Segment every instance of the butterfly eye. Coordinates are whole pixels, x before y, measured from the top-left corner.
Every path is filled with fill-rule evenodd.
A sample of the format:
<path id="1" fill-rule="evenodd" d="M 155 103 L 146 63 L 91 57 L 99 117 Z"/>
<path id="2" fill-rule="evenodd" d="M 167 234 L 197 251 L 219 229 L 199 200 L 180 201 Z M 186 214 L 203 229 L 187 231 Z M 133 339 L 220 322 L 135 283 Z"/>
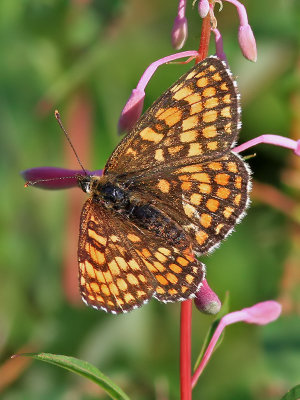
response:
<path id="1" fill-rule="evenodd" d="M 83 176 L 79 175 L 77 179 L 78 179 L 78 184 L 79 186 L 84 192 L 89 194 L 91 190 L 90 185 L 91 187 L 91 177 L 89 176 Z"/>

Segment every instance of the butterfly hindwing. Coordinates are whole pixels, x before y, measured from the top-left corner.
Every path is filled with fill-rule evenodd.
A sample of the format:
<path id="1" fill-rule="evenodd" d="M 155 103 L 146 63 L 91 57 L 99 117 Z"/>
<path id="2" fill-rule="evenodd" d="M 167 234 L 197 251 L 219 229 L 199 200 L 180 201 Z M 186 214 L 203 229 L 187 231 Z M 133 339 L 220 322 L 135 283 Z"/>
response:
<path id="1" fill-rule="evenodd" d="M 90 199 L 84 205 L 81 217 L 78 258 L 79 262 L 80 288 L 83 300 L 89 305 L 113 313 L 119 313 L 129 311 L 140 306 L 146 302 L 153 296 L 162 302 L 183 300 L 192 296 L 198 289 L 204 274 L 204 266 L 187 250 L 184 255 L 175 247 L 161 242 L 155 235 L 150 235 L 121 218 L 118 214 L 107 210 Z"/>

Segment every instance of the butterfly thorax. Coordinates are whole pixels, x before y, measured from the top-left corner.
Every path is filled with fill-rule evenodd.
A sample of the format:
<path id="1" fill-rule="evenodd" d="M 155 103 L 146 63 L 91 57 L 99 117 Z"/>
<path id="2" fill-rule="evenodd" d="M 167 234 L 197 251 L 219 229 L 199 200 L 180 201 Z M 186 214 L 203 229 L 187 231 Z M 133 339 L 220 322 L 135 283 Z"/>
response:
<path id="1" fill-rule="evenodd" d="M 185 248 L 190 244 L 190 239 L 186 233 L 178 223 L 174 221 L 167 215 L 156 207 L 153 203 L 147 201 L 143 198 L 142 194 L 135 190 L 124 182 L 119 181 L 118 178 L 104 176 L 100 177 L 96 176 L 79 176 L 78 181 L 79 185 L 83 191 L 91 195 L 93 202 L 111 210 L 111 212 L 116 212 L 127 218 L 137 226 L 151 232 L 163 240 L 174 246 L 181 248 Z"/>

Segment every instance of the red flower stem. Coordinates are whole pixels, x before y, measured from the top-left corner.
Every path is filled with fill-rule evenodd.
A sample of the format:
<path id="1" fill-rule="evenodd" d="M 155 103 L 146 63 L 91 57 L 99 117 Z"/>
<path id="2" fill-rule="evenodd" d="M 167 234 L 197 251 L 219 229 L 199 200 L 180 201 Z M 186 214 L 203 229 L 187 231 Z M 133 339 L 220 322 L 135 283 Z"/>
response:
<path id="1" fill-rule="evenodd" d="M 203 20 L 201 32 L 200 42 L 198 51 L 198 55 L 196 59 L 196 63 L 198 63 L 207 57 L 208 53 L 209 44 L 211 32 L 211 25 L 210 14 L 208 14 Z"/>
<path id="2" fill-rule="evenodd" d="M 180 382 L 181 396 L 181 400 L 192 400 L 191 372 L 191 332 L 192 310 L 192 300 L 187 300 L 181 303 L 180 340 Z"/>
<path id="3" fill-rule="evenodd" d="M 181 303 L 180 337 L 180 382 L 181 400 L 191 400 L 192 398 L 191 362 L 191 335 L 192 313 L 192 300 L 187 300 Z M 210 13 L 203 20 L 198 55 L 196 58 L 196 64 L 207 57 L 211 30 Z"/>
<path id="4" fill-rule="evenodd" d="M 180 380 L 181 400 L 192 400 L 191 363 L 191 334 L 192 312 L 192 300 L 187 300 L 181 303 L 180 339 Z M 211 26 L 210 15 L 208 14 L 203 20 L 198 55 L 196 58 L 196 64 L 207 57 L 211 30 Z"/>

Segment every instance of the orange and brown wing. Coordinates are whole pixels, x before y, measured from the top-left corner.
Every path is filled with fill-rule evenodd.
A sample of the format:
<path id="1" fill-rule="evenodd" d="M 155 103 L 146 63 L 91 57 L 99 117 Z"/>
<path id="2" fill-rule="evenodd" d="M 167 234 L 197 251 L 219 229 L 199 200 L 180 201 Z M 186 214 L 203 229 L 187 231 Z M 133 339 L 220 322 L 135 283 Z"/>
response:
<path id="1" fill-rule="evenodd" d="M 219 159 L 198 164 L 187 165 L 163 171 L 158 174 L 138 177 L 132 184 L 131 188 L 147 198 L 151 192 L 152 203 L 158 208 L 181 226 L 189 235 L 193 243 L 193 250 L 199 255 L 212 250 L 229 234 L 244 215 L 249 202 L 250 180 L 250 172 L 248 167 L 240 157 L 232 152 Z"/>
<path id="2" fill-rule="evenodd" d="M 79 275 L 81 295 L 85 303 L 95 308 L 104 310 L 113 313 L 120 313 L 129 311 L 142 305 L 152 297 L 164 302 L 183 300 L 192 296 L 200 286 L 204 272 L 204 265 L 197 261 L 188 249 L 182 253 L 174 247 L 161 243 L 160 239 L 147 231 L 144 232 L 125 220 L 112 210 L 107 210 L 99 204 L 94 203 L 90 197 L 84 205 L 81 217 L 78 257 L 79 261 Z"/>
<path id="3" fill-rule="evenodd" d="M 229 151 L 236 139 L 240 128 L 240 118 L 239 95 L 234 81 L 231 74 L 222 61 L 215 57 L 210 57 L 195 66 L 164 93 L 143 115 L 137 123 L 135 127 L 121 142 L 115 150 L 108 161 L 104 172 L 120 174 L 125 171 L 128 173 L 156 167 L 164 167 L 169 164 L 184 165 L 216 158 Z"/>

